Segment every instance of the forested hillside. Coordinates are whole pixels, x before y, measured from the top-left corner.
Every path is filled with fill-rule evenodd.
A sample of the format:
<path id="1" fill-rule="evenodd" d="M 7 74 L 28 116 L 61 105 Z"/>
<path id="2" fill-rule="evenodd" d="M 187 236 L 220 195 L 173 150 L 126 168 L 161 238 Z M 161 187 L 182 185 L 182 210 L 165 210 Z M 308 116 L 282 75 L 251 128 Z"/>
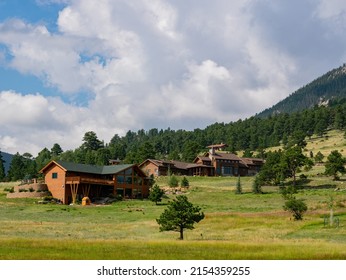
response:
<path id="1" fill-rule="evenodd" d="M 280 113 L 286 113 L 302 111 L 302 110 L 314 107 L 315 105 L 324 104 L 328 103 L 331 100 L 336 100 L 342 98 L 346 98 L 346 65 L 344 64 L 343 66 L 332 70 L 303 87 L 299 89 L 288 97 L 278 103 L 270 108 L 265 110 L 257 115 L 260 117 L 268 117 L 268 116 Z"/>
<path id="2" fill-rule="evenodd" d="M 99 139 L 95 132 L 91 131 L 85 133 L 80 146 L 73 150 L 63 151 L 57 142 L 52 148 L 44 148 L 35 159 L 28 153 L 14 155 L 9 173 L 9 180 L 17 180 L 26 176 L 29 177 L 36 176 L 37 171 L 52 159 L 57 159 L 82 163 L 103 165 L 108 163 L 109 159 L 118 159 L 125 163 L 140 163 L 148 158 L 180 160 L 190 162 L 200 153 L 206 151 L 208 145 L 219 143 L 225 143 L 229 145 L 228 150 L 234 152 L 245 149 L 245 156 L 265 157 L 264 149 L 281 144 L 298 143 L 314 134 L 322 136 L 328 129 L 346 130 L 346 100 L 332 101 L 328 106 L 315 106 L 314 108 L 290 114 L 285 113 L 265 118 L 252 117 L 247 119 L 229 123 L 215 123 L 203 129 L 196 129 L 192 131 L 164 129 L 159 130 L 155 128 L 148 130 L 128 131 L 125 136 L 114 135 L 108 144 Z"/>
<path id="3" fill-rule="evenodd" d="M 100 165 L 107 164 L 110 159 L 118 159 L 124 163 L 140 163 L 148 158 L 157 159 L 169 159 L 190 162 L 199 154 L 206 151 L 208 145 L 219 143 L 225 143 L 229 145 L 228 150 L 232 152 L 245 151 L 245 156 L 249 157 L 253 156 L 265 158 L 264 149 L 282 144 L 298 143 L 315 134 L 321 136 L 329 129 L 345 130 L 346 126 L 346 64 L 327 73 L 294 93 L 290 96 L 276 105 L 253 117 L 243 120 L 227 123 L 215 123 L 203 129 L 197 128 L 192 131 L 153 128 L 149 130 L 128 131 L 125 136 L 114 135 L 108 144 L 99 139 L 95 132 L 91 131 L 85 133 L 80 146 L 73 150 L 63 151 L 58 142 L 51 148 L 43 148 L 35 159 L 30 153 L 14 155 L 9 170 L 7 180 L 16 180 L 36 176 L 39 170 L 52 159 L 57 159 L 74 162 Z M 3 158 L 9 165 L 9 160 L 6 153 L 3 153 Z"/>
<path id="4" fill-rule="evenodd" d="M 7 173 L 8 170 L 12 159 L 13 155 L 9 154 L 5 152 L 2 152 L 0 151 L 2 158 L 5 172 Z"/>

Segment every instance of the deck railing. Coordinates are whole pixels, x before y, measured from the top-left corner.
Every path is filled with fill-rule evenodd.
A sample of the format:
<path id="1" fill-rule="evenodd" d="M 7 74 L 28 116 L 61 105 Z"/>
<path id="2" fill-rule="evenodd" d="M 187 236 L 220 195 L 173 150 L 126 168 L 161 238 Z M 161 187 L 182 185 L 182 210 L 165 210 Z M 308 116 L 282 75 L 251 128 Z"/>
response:
<path id="1" fill-rule="evenodd" d="M 114 185 L 114 181 L 112 180 L 103 179 L 99 178 L 94 178 L 78 176 L 72 176 L 70 177 L 66 177 L 66 184 L 77 183 L 95 184 L 106 185 Z"/>

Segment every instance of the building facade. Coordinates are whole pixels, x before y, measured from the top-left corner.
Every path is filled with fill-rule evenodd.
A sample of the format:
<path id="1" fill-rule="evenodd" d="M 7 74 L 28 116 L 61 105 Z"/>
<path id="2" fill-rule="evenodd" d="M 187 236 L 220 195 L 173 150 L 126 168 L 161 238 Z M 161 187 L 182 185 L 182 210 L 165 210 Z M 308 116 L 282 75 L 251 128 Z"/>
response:
<path id="1" fill-rule="evenodd" d="M 39 171 L 44 174 L 45 182 L 53 197 L 60 200 L 64 204 L 75 203 L 77 199 L 88 197 L 92 199 L 100 197 L 114 196 L 119 195 L 129 198 L 144 198 L 148 197 L 149 191 L 148 179 L 144 172 L 138 166 L 133 164 L 120 165 L 99 166 L 93 165 L 79 164 L 61 161 L 52 161 Z"/>

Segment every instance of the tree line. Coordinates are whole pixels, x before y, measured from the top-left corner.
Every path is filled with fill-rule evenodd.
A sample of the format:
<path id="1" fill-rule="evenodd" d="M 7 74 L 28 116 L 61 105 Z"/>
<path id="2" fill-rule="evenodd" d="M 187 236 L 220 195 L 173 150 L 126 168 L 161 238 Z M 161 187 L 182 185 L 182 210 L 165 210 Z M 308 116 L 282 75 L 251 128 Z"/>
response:
<path id="1" fill-rule="evenodd" d="M 241 150 L 245 151 L 244 156 L 266 158 L 264 150 L 269 147 L 281 145 L 289 146 L 293 143 L 300 145 L 304 142 L 306 137 L 314 135 L 322 136 L 330 129 L 346 130 L 346 99 L 337 100 L 330 102 L 329 106 L 319 106 L 299 112 L 289 114 L 285 113 L 265 118 L 253 117 L 228 123 L 215 123 L 203 129 L 198 128 L 191 131 L 153 128 L 147 131 L 141 129 L 136 132 L 129 130 L 123 137 L 116 134 L 112 137 L 109 143 L 100 140 L 95 132 L 91 131 L 85 133 L 80 146 L 73 150 L 63 151 L 60 145 L 56 143 L 49 149 L 45 147 L 34 157 L 28 153 L 14 155 L 7 177 L 1 174 L 4 161 L 0 160 L 0 180 L 15 180 L 37 176 L 37 172 L 52 159 L 80 163 L 102 165 L 108 164 L 110 159 L 117 159 L 124 163 L 140 163 L 149 158 L 175 160 L 190 162 L 199 154 L 207 151 L 207 145 L 219 143 L 228 143 L 227 150 L 234 153 Z"/>

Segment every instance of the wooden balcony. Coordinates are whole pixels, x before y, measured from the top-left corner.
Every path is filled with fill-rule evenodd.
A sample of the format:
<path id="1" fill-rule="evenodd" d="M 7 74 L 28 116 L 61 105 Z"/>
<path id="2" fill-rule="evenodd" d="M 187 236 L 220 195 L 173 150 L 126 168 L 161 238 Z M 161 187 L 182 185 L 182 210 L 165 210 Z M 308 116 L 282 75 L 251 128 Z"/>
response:
<path id="1" fill-rule="evenodd" d="M 66 184 L 86 184 L 105 185 L 114 185 L 114 181 L 113 180 L 109 180 L 98 178 L 92 178 L 80 176 L 75 176 L 71 177 L 66 177 Z"/>

